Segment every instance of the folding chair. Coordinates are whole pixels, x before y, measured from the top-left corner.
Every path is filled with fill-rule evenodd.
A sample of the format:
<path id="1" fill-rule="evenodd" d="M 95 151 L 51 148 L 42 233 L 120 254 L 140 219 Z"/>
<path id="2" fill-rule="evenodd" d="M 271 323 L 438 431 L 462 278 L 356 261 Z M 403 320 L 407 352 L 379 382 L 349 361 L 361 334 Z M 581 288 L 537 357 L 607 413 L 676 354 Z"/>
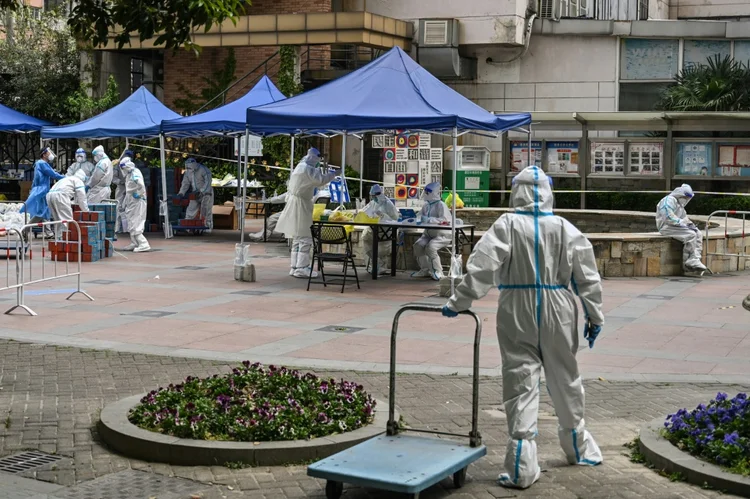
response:
<path id="1" fill-rule="evenodd" d="M 311 228 L 313 243 L 313 256 L 312 267 L 314 270 L 316 261 L 320 277 L 323 282 L 313 282 L 312 271 L 308 280 L 307 291 L 309 291 L 311 283 L 322 284 L 326 287 L 330 283 L 338 283 L 338 279 L 330 280 L 326 279 L 331 277 L 341 278 L 342 284 L 341 293 L 343 293 L 347 283 L 347 279 L 352 277 L 356 280 L 357 288 L 360 289 L 360 285 L 353 254 L 351 240 L 343 226 L 335 225 L 312 224 Z M 325 274 L 325 262 L 331 262 L 343 264 L 343 273 L 339 274 Z M 323 244 L 334 245 L 343 245 L 344 253 L 323 252 Z M 353 275 L 348 273 L 349 267 L 353 270 Z"/>

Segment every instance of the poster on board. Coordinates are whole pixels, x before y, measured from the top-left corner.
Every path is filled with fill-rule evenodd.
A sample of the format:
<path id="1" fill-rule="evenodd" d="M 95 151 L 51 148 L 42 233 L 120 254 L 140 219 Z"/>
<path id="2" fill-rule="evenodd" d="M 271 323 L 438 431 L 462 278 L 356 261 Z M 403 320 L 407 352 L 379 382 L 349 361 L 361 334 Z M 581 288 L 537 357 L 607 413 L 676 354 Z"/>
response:
<path id="1" fill-rule="evenodd" d="M 511 151 L 510 172 L 519 172 L 528 165 L 529 145 L 529 141 L 511 141 Z M 542 145 L 541 141 L 531 141 L 531 156 L 536 166 L 541 167 L 542 149 Z"/>
<path id="2" fill-rule="evenodd" d="M 676 175 L 687 176 L 708 176 L 712 161 L 713 147 L 712 143 L 702 142 L 677 142 L 677 149 Z"/>
<path id="3" fill-rule="evenodd" d="M 579 141 L 569 141 L 567 142 L 546 142 L 547 158 L 547 163 L 546 172 L 554 174 L 577 174 L 579 161 Z"/>
<path id="4" fill-rule="evenodd" d="M 603 142 L 591 142 L 591 174 L 623 174 L 625 163 L 625 143 Z"/>
<path id="5" fill-rule="evenodd" d="M 634 142 L 629 145 L 629 171 L 632 173 L 647 175 L 660 175 L 662 171 L 663 153 L 663 143 L 653 142 L 646 142 L 640 143 Z"/>
<path id="6" fill-rule="evenodd" d="M 750 144 L 720 144 L 718 147 L 719 156 L 718 161 L 717 175 L 722 176 L 750 176 Z"/>

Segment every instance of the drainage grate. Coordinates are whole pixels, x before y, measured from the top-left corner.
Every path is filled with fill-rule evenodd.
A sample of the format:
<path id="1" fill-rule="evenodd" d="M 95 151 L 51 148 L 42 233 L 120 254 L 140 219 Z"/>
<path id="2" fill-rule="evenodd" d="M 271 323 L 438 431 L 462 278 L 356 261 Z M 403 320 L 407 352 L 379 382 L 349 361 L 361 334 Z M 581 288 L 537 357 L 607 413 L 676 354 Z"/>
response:
<path id="1" fill-rule="evenodd" d="M 196 266 L 181 266 L 183 267 L 178 267 L 175 269 L 182 270 L 202 270 L 207 268 L 208 267 Z"/>
<path id="2" fill-rule="evenodd" d="M 653 300 L 661 300 L 666 301 L 671 300 L 676 297 L 673 296 L 663 295 L 644 294 L 637 297 L 639 298 Z"/>
<path id="3" fill-rule="evenodd" d="M 54 493 L 54 498 L 65 499 L 121 499 L 144 498 L 166 498 L 189 497 L 207 489 L 207 485 L 183 479 L 168 477 L 151 473 L 131 470 L 127 470 L 107 475 Z"/>
<path id="4" fill-rule="evenodd" d="M 107 285 L 121 283 L 122 281 L 113 280 L 100 279 L 96 280 L 89 281 L 86 283 L 94 284 Z"/>
<path id="5" fill-rule="evenodd" d="M 0 471 L 8 473 L 17 474 L 55 462 L 60 461 L 62 457 L 34 451 L 30 451 L 5 457 L 0 460 Z"/>
<path id="6" fill-rule="evenodd" d="M 271 293 L 267 291 L 249 290 L 243 290 L 245 291 L 240 291 L 229 293 L 232 294 L 245 295 L 252 296 L 259 295 L 257 296 L 270 294 Z"/>
<path id="7" fill-rule="evenodd" d="M 363 330 L 366 328 L 356 327 L 341 326 L 333 325 L 329 325 L 315 330 L 317 331 L 321 331 L 341 333 L 346 333 L 348 334 Z"/>

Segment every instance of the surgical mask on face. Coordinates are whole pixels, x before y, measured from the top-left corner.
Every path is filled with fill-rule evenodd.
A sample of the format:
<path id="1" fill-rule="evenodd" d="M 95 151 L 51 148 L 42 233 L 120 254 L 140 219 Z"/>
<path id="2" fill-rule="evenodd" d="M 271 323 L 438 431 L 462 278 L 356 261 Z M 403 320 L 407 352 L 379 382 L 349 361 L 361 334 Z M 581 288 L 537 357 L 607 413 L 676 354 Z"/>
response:
<path id="1" fill-rule="evenodd" d="M 48 163 L 52 163 L 55 159 L 56 157 L 54 153 L 50 152 L 49 152 L 47 157 L 47 161 Z"/>
<path id="2" fill-rule="evenodd" d="M 86 157 L 83 155 L 76 155 L 76 160 L 78 163 L 82 163 L 86 161 Z"/>

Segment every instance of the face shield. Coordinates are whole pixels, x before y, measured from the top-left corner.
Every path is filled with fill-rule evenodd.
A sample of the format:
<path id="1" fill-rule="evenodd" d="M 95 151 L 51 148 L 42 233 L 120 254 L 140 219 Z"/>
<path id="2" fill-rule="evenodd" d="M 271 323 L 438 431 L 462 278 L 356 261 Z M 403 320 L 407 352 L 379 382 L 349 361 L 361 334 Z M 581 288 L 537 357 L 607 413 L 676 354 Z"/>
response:
<path id="1" fill-rule="evenodd" d="M 185 166 L 186 170 L 191 171 L 196 169 L 197 167 L 197 161 L 193 158 L 188 158 L 185 162 Z"/>
<path id="2" fill-rule="evenodd" d="M 382 193 L 383 195 L 382 188 L 378 185 L 373 185 L 370 190 L 370 194 L 371 200 L 372 200 L 377 203 L 378 203 L 383 200 L 382 199 Z"/>
<path id="3" fill-rule="evenodd" d="M 440 183 L 436 182 L 432 182 L 434 183 L 427 184 L 424 188 L 420 198 L 423 201 L 430 202 L 434 202 L 440 200 L 441 187 Z"/>
<path id="4" fill-rule="evenodd" d="M 93 157 L 96 162 L 97 162 L 101 161 L 104 157 L 105 155 L 103 147 L 100 145 L 95 148 L 92 152 Z"/>
<path id="5" fill-rule="evenodd" d="M 75 157 L 77 163 L 84 163 L 86 160 L 86 154 L 84 149 L 80 148 L 76 150 Z"/>

